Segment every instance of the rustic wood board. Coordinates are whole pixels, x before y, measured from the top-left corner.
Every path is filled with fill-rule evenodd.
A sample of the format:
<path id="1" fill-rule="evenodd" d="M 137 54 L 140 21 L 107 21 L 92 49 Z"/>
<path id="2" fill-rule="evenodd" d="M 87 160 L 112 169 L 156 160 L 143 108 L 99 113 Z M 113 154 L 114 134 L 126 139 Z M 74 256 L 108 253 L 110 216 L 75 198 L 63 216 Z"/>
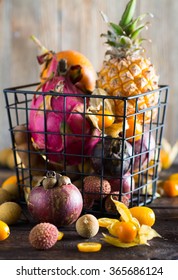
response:
<path id="1" fill-rule="evenodd" d="M 126 0 L 54 0 L 50 1 L 46 0 L 0 0 L 0 59 L 1 63 L 0 70 L 0 86 L 1 90 L 7 87 L 31 83 L 38 80 L 39 67 L 36 61 L 36 55 L 39 54 L 39 50 L 28 37 L 34 33 L 43 43 L 47 48 L 55 50 L 74 49 L 80 51 L 90 59 L 97 71 L 100 69 L 106 48 L 100 34 L 106 31 L 106 26 L 100 15 L 101 10 L 107 14 L 111 21 L 118 21 L 125 6 L 128 1 Z M 165 127 L 164 132 L 164 136 L 173 144 L 178 138 L 178 128 L 176 125 L 178 117 L 178 112 L 177 108 L 178 100 L 178 96 L 176 93 L 178 90 L 177 78 L 178 72 L 177 68 L 178 56 L 177 50 L 178 40 L 176 35 L 178 23 L 177 19 L 178 7 L 178 1 L 170 0 L 153 0 L 145 1 L 137 0 L 137 14 L 151 12 L 155 15 L 154 19 L 147 18 L 151 21 L 150 29 L 142 34 L 152 40 L 152 43 L 145 42 L 145 47 L 160 75 L 160 83 L 170 85 L 170 94 Z M 11 145 L 8 127 L 8 121 L 5 106 L 4 94 L 0 94 L 0 149 Z"/>

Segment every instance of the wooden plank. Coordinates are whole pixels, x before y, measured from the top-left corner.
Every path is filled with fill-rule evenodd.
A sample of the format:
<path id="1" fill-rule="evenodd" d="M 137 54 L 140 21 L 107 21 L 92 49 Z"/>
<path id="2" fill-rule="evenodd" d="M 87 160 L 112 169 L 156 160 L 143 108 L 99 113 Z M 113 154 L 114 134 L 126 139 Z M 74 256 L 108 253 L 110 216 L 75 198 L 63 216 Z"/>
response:
<path id="1" fill-rule="evenodd" d="M 39 67 L 36 61 L 36 55 L 40 53 L 38 49 L 29 38 L 29 34 L 34 33 L 46 47 L 57 51 L 63 49 L 75 49 L 85 54 L 91 61 L 98 72 L 101 67 L 106 47 L 104 43 L 104 38 L 100 38 L 100 34 L 106 31 L 106 26 L 100 15 L 100 10 L 106 13 L 111 21 L 118 22 L 121 15 L 128 0 L 124 0 L 120 1 L 116 0 L 54 0 L 50 1 L 44 0 L 12 0 L 0 0 L 0 16 L 1 20 L 0 31 L 1 36 L 0 45 L 0 59 L 1 63 L 0 72 L 0 82 L 1 90 L 6 87 L 34 82 L 38 79 Z M 178 2 L 173 0 L 155 0 L 144 1 L 138 0 L 136 14 L 148 12 L 152 12 L 155 16 L 151 21 L 151 25 L 148 31 L 142 33 L 153 41 L 151 44 L 147 42 L 144 44 L 147 49 L 148 56 L 150 56 L 160 75 L 160 84 L 170 84 L 170 94 L 165 127 L 164 132 L 164 136 L 173 144 L 178 138 L 178 129 L 176 126 L 178 115 L 177 105 L 178 103 L 177 67 L 178 53 L 177 55 L 178 40 L 176 36 L 177 32 L 177 22 Z M 8 131 L 3 128 L 8 126 L 5 107 L 4 97 L 1 93 L 0 98 L 0 136 L 0 147 L 6 147 L 8 136 Z"/>

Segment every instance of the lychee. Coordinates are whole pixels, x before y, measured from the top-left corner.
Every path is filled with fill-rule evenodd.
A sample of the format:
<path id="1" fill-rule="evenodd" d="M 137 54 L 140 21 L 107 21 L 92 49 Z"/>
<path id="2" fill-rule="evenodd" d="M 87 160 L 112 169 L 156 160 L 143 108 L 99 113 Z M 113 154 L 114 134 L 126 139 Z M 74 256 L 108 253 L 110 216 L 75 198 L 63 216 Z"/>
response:
<path id="1" fill-rule="evenodd" d="M 54 246 L 58 239 L 58 230 L 56 226 L 50 223 L 40 223 L 33 227 L 29 235 L 29 241 L 32 246 L 37 249 L 45 250 L 50 248 L 53 246 Z"/>
<path id="2" fill-rule="evenodd" d="M 99 200 L 101 199 L 99 198 L 103 198 L 108 194 L 109 194 L 111 190 L 111 186 L 109 182 L 107 180 L 103 179 L 102 179 L 98 176 L 93 176 L 91 175 L 84 178 L 84 204 L 88 209 L 90 205 L 92 207 L 94 201 Z"/>
<path id="3" fill-rule="evenodd" d="M 98 176 L 88 176 L 84 178 L 84 191 L 89 194 L 94 195 L 92 196 L 96 199 L 99 199 L 101 194 L 104 198 L 105 195 L 110 193 L 111 189 L 110 183 L 107 180 L 103 179 L 102 179 Z"/>

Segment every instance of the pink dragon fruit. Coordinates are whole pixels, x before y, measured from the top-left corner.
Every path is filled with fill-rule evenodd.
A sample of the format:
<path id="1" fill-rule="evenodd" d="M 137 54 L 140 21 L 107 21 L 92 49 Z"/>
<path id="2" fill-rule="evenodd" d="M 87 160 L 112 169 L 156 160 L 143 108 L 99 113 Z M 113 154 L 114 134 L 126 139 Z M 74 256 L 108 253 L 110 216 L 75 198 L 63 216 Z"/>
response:
<path id="1" fill-rule="evenodd" d="M 39 150 L 47 152 L 47 157 L 50 161 L 59 162 L 65 159 L 66 165 L 75 165 L 80 163 L 83 155 L 87 155 L 92 152 L 92 148 L 97 142 L 99 138 L 93 136 L 93 130 L 91 125 L 84 115 L 84 102 L 81 96 L 82 92 L 71 82 L 71 71 L 74 70 L 74 73 L 78 72 L 79 66 L 75 66 L 70 72 L 66 70 L 64 61 L 60 61 L 58 65 L 57 71 L 50 70 L 53 77 L 47 81 L 42 86 L 42 94 L 34 96 L 31 105 L 29 119 L 29 126 L 35 147 Z M 56 70 L 56 59 L 54 55 L 52 64 Z M 45 93 L 51 91 L 55 92 L 53 94 Z M 78 74 L 75 80 L 78 81 Z M 98 135 L 95 130 L 95 135 Z"/>

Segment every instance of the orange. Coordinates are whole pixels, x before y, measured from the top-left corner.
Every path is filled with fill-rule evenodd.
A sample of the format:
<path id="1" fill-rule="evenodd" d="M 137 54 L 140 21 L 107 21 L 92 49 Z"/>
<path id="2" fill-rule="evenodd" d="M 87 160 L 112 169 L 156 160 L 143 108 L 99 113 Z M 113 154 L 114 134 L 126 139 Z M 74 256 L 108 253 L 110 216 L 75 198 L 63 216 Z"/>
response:
<path id="1" fill-rule="evenodd" d="M 79 87 L 87 91 L 91 92 L 95 89 L 96 79 L 96 73 L 93 66 L 89 60 L 84 55 L 77 51 L 71 50 L 64 50 L 66 51 L 61 51 L 56 53 L 58 61 L 62 59 L 68 60 L 67 61 L 68 68 L 69 67 L 73 65 L 79 65 L 82 67 L 81 71 L 82 77 L 80 81 L 78 83 Z M 48 70 L 50 66 L 50 58 L 52 57 L 52 53 L 49 52 L 49 54 L 47 58 L 47 61 L 44 66 L 41 73 L 41 82 L 43 82 L 47 77 L 48 79 Z"/>
<path id="2" fill-rule="evenodd" d="M 178 196 L 178 181 L 174 180 L 166 180 L 163 185 L 163 187 L 164 191 L 167 196 L 172 197 Z"/>
<path id="3" fill-rule="evenodd" d="M 111 126 L 114 122 L 115 121 L 115 117 L 112 114 L 112 113 L 107 110 L 104 110 L 104 113 L 103 110 L 100 110 L 98 113 L 97 117 L 98 121 L 98 125 L 101 130 L 104 125 L 104 128 Z"/>
<path id="4" fill-rule="evenodd" d="M 126 222 L 122 221 L 122 222 L 117 223 L 117 229 L 115 229 L 117 233 L 117 235 L 121 242 L 128 243 L 132 242 L 136 237 L 137 235 L 137 229 L 135 225 L 131 222 Z"/>
<path id="5" fill-rule="evenodd" d="M 101 243 L 93 242 L 80 242 L 82 243 L 78 243 L 77 246 L 78 250 L 81 252 L 95 252 L 100 251 L 102 246 Z"/>
<path id="6" fill-rule="evenodd" d="M 9 177 L 3 182 L 2 187 L 4 187 L 6 185 L 13 184 L 17 184 L 17 179 L 16 175 L 13 175 Z"/>
<path id="7" fill-rule="evenodd" d="M 0 222 L 0 241 L 5 240 L 10 235 L 10 231 L 9 227 L 5 222 L 1 221 Z"/>
<path id="8" fill-rule="evenodd" d="M 133 217 L 137 219 L 139 222 L 141 226 L 143 224 L 151 227 L 155 222 L 155 215 L 154 211 L 150 208 L 145 206 L 136 206 L 134 207 L 129 209 Z"/>
<path id="9" fill-rule="evenodd" d="M 126 137 L 131 139 L 128 139 L 128 141 L 132 142 L 134 139 L 135 141 L 139 140 L 142 136 L 142 125 L 133 117 L 129 117 L 128 119 L 127 117 L 128 126 L 129 126 L 127 130 L 126 131 Z"/>

